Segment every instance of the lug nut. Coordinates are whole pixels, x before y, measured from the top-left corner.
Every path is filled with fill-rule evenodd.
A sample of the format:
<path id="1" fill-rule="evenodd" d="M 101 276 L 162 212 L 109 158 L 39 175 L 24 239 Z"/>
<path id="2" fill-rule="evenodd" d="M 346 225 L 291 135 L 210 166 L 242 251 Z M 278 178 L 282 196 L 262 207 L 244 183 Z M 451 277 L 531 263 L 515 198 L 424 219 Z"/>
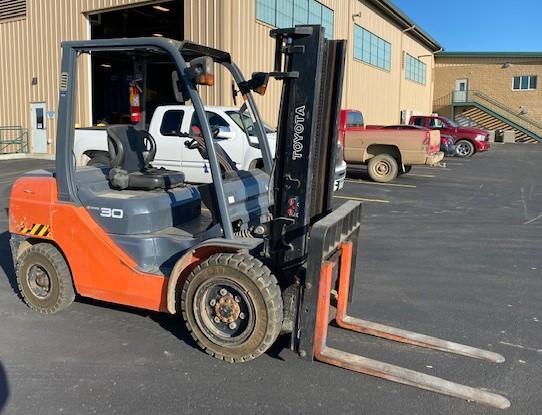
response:
<path id="1" fill-rule="evenodd" d="M 240 301 L 240 297 L 239 296 L 235 296 L 234 299 L 238 304 Z"/>
<path id="2" fill-rule="evenodd" d="M 211 299 L 210 302 L 210 306 L 214 307 L 216 305 L 216 301 L 215 299 Z"/>
<path id="3" fill-rule="evenodd" d="M 229 328 L 232 330 L 236 329 L 237 326 L 236 323 L 233 322 L 229 324 Z"/>
<path id="4" fill-rule="evenodd" d="M 220 318 L 217 316 L 214 317 L 214 322 L 216 323 L 220 323 Z"/>
<path id="5" fill-rule="evenodd" d="M 223 287 L 220 291 L 220 295 L 223 296 L 224 296 L 228 293 L 226 289 L 224 288 Z"/>
<path id="6" fill-rule="evenodd" d="M 240 320 L 241 319 L 245 319 L 245 315 L 242 311 L 239 315 Z"/>

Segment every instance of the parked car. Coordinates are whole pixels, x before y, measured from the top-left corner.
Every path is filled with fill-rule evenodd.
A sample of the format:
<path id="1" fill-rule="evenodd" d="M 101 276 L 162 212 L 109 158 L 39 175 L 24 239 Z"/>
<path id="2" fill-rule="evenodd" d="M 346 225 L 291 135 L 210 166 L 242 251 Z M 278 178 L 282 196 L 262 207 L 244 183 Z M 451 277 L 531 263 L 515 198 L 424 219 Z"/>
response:
<path id="1" fill-rule="evenodd" d="M 343 109 L 341 113 L 339 129 L 339 141 L 344 145 L 344 158 L 347 163 L 358 165 L 367 165 L 369 177 L 375 182 L 388 182 L 394 179 L 400 174 L 408 173 L 413 165 L 433 165 L 441 161 L 444 155 L 440 150 L 440 131 L 422 130 L 414 128 L 393 130 L 375 127 L 365 128 L 363 116 L 360 111 L 351 109 Z"/>
<path id="2" fill-rule="evenodd" d="M 455 122 L 445 117 L 439 116 L 417 116 L 410 117 L 409 124 L 420 126 L 440 131 L 442 135 L 452 136 L 454 142 L 457 156 L 462 157 L 469 157 L 478 152 L 488 151 L 490 148 L 489 137 L 489 133 L 485 130 L 469 127 L 462 127 Z"/>
<path id="3" fill-rule="evenodd" d="M 198 129 L 199 124 L 193 106 L 176 105 L 158 106 L 152 117 L 149 127 L 149 132 L 156 141 L 157 149 L 153 165 L 158 168 L 162 167 L 171 170 L 183 171 L 188 182 L 199 183 L 208 183 L 212 181 L 210 168 L 207 160 L 203 159 L 198 150 L 186 148 L 184 144 L 186 139 L 179 137 L 180 133 L 185 134 Z M 253 130 L 254 124 L 249 114 L 232 107 L 208 106 L 206 112 L 211 126 L 220 128 L 216 138 L 221 146 L 240 170 L 247 170 L 263 166 L 261 151 Z M 77 128 L 75 134 L 74 151 L 77 165 L 88 165 L 109 164 L 109 158 L 106 127 L 98 128 Z M 346 163 L 342 157 L 342 147 L 337 153 L 335 176 L 335 191 L 343 187 L 346 174 Z M 272 127 L 265 125 L 267 135 L 273 156 L 276 148 L 276 132 Z"/>
<path id="4" fill-rule="evenodd" d="M 453 137 L 447 135 L 443 135 L 441 132 L 440 143 L 440 149 L 444 154 L 446 156 L 455 156 L 455 147 Z M 429 130 L 427 128 L 415 125 L 403 124 L 395 125 L 384 126 L 380 128 L 401 130 L 408 129 Z"/>

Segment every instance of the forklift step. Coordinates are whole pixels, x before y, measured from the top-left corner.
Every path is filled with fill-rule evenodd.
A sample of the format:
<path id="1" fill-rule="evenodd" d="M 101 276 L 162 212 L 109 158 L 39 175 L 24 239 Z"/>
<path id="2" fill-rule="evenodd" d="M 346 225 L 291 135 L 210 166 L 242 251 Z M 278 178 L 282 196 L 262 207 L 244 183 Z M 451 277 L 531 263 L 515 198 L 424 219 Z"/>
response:
<path id="1" fill-rule="evenodd" d="M 317 317 L 315 332 L 314 356 L 316 360 L 332 365 L 423 389 L 505 410 L 510 406 L 510 401 L 503 396 L 415 371 L 328 347 L 326 343 L 329 323 L 331 289 L 335 262 L 327 260 L 322 265 L 318 294 Z M 339 248 L 340 256 L 338 260 L 339 270 L 339 284 L 336 322 L 339 327 L 358 332 L 436 350 L 487 360 L 498 363 L 503 362 L 505 358 L 499 354 L 443 340 L 429 336 L 350 317 L 346 313 L 348 302 L 353 246 L 353 242 L 343 242 Z"/>

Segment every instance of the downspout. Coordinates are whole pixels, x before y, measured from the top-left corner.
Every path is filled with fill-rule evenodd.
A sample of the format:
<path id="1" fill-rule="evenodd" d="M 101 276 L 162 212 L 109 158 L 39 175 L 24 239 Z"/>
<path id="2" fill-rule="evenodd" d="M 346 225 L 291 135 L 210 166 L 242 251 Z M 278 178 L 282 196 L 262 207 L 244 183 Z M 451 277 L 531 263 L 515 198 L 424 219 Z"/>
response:
<path id="1" fill-rule="evenodd" d="M 348 39 L 346 56 L 347 61 L 345 65 L 345 82 L 343 86 L 343 91 L 349 91 L 350 81 L 351 63 L 349 63 L 354 61 L 353 50 L 354 39 L 353 38 L 355 19 L 357 17 L 361 17 L 361 12 L 354 14 L 353 11 L 353 2 L 349 0 L 348 7 L 348 15 L 352 17 L 352 24 L 349 25 L 347 39 Z M 346 93 L 347 94 L 343 93 L 342 98 L 343 102 L 340 104 L 343 108 L 351 106 L 349 104 L 350 100 L 350 94 Z"/>
<path id="2" fill-rule="evenodd" d="M 423 55 L 419 55 L 417 58 L 419 59 L 423 57 L 429 57 L 429 56 L 433 57 L 432 65 L 431 70 L 432 74 L 431 75 L 431 87 L 430 91 L 431 103 L 431 113 L 433 109 L 434 88 L 435 64 L 435 62 L 434 55 L 444 50 L 440 46 L 439 50 L 435 51 L 430 54 Z M 452 120 L 453 118 L 453 104 L 452 106 Z"/>
<path id="3" fill-rule="evenodd" d="M 405 29 L 401 31 L 400 52 L 400 58 L 399 85 L 398 108 L 398 112 L 400 117 L 401 110 L 402 94 L 402 90 L 404 62 L 403 39 L 404 34 L 416 28 L 416 25 L 412 25 L 412 26 Z M 401 121 L 399 116 L 399 123 Z"/>
<path id="4" fill-rule="evenodd" d="M 431 99 L 431 113 L 433 113 L 434 93 L 435 75 L 436 65 L 435 54 L 443 51 L 443 47 L 440 47 L 438 51 L 432 52 L 432 58 L 433 56 L 432 63 L 432 73 L 431 82 L 432 80 L 431 87 L 430 95 Z"/>

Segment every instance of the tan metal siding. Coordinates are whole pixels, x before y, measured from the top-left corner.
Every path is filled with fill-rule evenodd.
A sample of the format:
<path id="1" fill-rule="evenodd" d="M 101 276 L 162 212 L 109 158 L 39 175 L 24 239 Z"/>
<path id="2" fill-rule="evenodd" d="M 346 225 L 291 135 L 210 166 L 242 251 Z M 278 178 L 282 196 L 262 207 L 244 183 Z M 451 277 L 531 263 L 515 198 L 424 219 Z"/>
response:
<path id="1" fill-rule="evenodd" d="M 429 55 L 430 51 L 405 34 L 381 15 L 376 13 L 361 0 L 320 0 L 334 11 L 334 37 L 348 39 L 343 107 L 358 108 L 365 112 L 367 123 L 374 124 L 398 123 L 401 108 L 426 113 L 431 112 L 433 73 L 433 56 L 422 58 L 428 65 L 427 84 L 423 86 L 404 79 L 401 54 L 403 49 L 414 56 Z M 29 102 L 46 102 L 48 110 L 56 111 L 57 103 L 61 40 L 88 39 L 87 13 L 115 8 L 152 3 L 154 1 L 132 0 L 28 0 L 26 19 L 0 24 L 0 125 L 16 124 L 30 126 Z M 269 71 L 273 68 L 274 43 L 268 34 L 272 27 L 256 20 L 255 0 L 184 0 L 184 38 L 229 51 L 246 76 L 255 71 Z M 391 71 L 385 71 L 353 59 L 353 20 L 392 44 L 392 56 Z M 256 98 L 264 118 L 272 124 L 276 123 L 280 97 L 280 82 L 271 80 L 266 96 Z M 207 104 L 232 105 L 229 75 L 220 72 L 215 88 L 201 88 Z M 86 62 L 80 66 L 79 78 L 81 95 L 77 112 L 77 123 L 85 124 L 89 123 L 88 68 Z M 48 121 L 48 136 L 53 141 L 56 129 L 56 119 Z M 38 84 L 31 87 L 31 78 L 38 77 Z M 361 12 L 361 18 L 352 16 Z"/>
<path id="2" fill-rule="evenodd" d="M 334 10 L 334 37 L 348 39 L 343 107 L 347 107 L 360 109 L 365 113 L 367 122 L 371 124 L 385 124 L 398 123 L 402 108 L 422 113 L 430 113 L 432 108 L 433 58 L 430 50 L 421 45 L 380 15 L 376 13 L 362 2 L 355 0 L 325 0 L 321 3 Z M 268 71 L 272 69 L 274 52 L 274 43 L 268 34 L 272 27 L 255 19 L 255 0 L 185 0 L 185 38 L 229 51 L 246 76 L 257 70 Z M 389 72 L 353 59 L 353 14 L 361 13 L 361 18 L 355 18 L 355 22 L 383 38 L 392 44 L 392 68 Z M 405 79 L 402 64 L 402 49 L 414 56 L 431 55 L 421 59 L 427 64 L 427 85 L 421 85 Z M 256 98 L 264 118 L 274 125 L 276 121 L 280 95 L 280 82 L 271 81 L 265 98 Z M 206 103 L 213 104 L 232 105 L 229 80 L 226 76 L 227 81 L 205 95 Z"/>
<path id="3" fill-rule="evenodd" d="M 148 3 L 148 1 L 136 0 L 27 0 L 27 15 L 25 19 L 14 21 L 0 22 L 0 126 L 15 125 L 30 126 L 30 102 L 46 102 L 48 111 L 57 111 L 60 64 L 60 41 L 88 39 L 88 22 L 84 12 L 110 8 L 139 3 Z M 84 124 L 89 123 L 88 116 L 88 72 L 82 58 L 78 75 L 81 95 L 78 100 L 77 123 Z M 56 132 L 56 118 L 47 121 L 48 138 L 51 142 L 48 149 L 51 154 L 54 150 L 54 140 Z M 38 77 L 37 85 L 31 86 L 32 77 Z"/>

